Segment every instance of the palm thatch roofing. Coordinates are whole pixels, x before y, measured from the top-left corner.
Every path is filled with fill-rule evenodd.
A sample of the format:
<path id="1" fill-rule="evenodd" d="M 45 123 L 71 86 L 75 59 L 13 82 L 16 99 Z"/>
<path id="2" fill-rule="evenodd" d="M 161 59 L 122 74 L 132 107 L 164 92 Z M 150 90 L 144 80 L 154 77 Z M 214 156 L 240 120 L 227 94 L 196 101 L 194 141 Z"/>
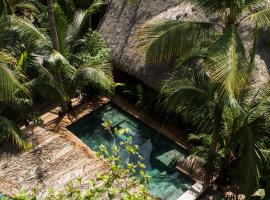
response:
<path id="1" fill-rule="evenodd" d="M 70 181 L 81 177 L 85 180 L 95 178 L 98 172 L 105 172 L 107 168 L 103 161 L 97 158 L 94 152 L 87 147 L 70 132 L 65 128 L 67 126 L 93 109 L 107 101 L 108 100 L 104 99 L 98 102 L 85 104 L 81 106 L 74 112 L 59 119 L 55 113 L 56 109 L 51 111 L 42 117 L 45 122 L 51 121 L 43 126 L 34 126 L 24 129 L 28 140 L 33 144 L 33 148 L 31 150 L 24 152 L 14 151 L 7 144 L 0 148 L 0 193 L 10 196 L 16 195 L 23 190 L 30 191 L 34 188 L 38 189 L 39 193 L 39 198 L 43 197 L 48 192 L 48 188 L 52 188 L 58 191 L 63 189 Z"/>
<path id="2" fill-rule="evenodd" d="M 145 23 L 150 21 L 164 18 L 169 19 L 202 21 L 215 21 L 220 19 L 214 17 L 210 18 L 206 16 L 191 4 L 183 0 L 137 0 L 133 1 L 125 0 L 111 0 L 108 6 L 107 11 L 100 25 L 99 30 L 113 52 L 113 58 L 114 66 L 144 82 L 147 85 L 158 90 L 162 81 L 167 75 L 173 71 L 173 61 L 159 65 L 146 65 L 144 56 L 139 54 L 135 51 L 136 47 L 136 39 L 134 36 L 139 27 Z M 269 50 L 266 44 L 264 44 L 267 39 L 267 34 L 262 34 L 257 53 L 256 60 L 258 71 L 258 78 L 262 83 L 269 79 L 267 66 L 270 66 Z M 244 24 L 239 28 L 243 38 L 247 46 L 251 45 L 250 24 Z"/>

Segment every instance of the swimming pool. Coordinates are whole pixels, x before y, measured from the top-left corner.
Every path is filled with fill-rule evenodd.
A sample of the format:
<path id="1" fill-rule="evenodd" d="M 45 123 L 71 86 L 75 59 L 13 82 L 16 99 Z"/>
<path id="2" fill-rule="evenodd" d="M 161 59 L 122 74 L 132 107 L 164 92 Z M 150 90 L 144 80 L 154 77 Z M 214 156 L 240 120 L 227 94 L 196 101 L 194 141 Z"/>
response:
<path id="1" fill-rule="evenodd" d="M 164 200 L 175 200 L 195 183 L 193 181 L 173 168 L 169 167 L 170 162 L 176 157 L 183 160 L 186 156 L 186 152 L 170 140 L 161 134 L 147 126 L 133 116 L 112 103 L 109 103 L 92 112 L 88 115 L 82 118 L 68 127 L 68 129 L 81 139 L 85 143 L 92 149 L 96 151 L 99 150 L 99 146 L 102 144 L 108 147 L 112 146 L 114 142 L 107 134 L 104 134 L 104 129 L 101 124 L 105 121 L 110 120 L 114 128 L 128 128 L 128 133 L 117 137 L 115 139 L 116 144 L 120 144 L 121 141 L 125 140 L 125 137 L 132 136 L 133 140 L 133 143 L 139 146 L 139 152 L 144 159 L 144 164 L 146 165 L 146 169 L 151 178 L 148 186 L 151 194 Z"/>

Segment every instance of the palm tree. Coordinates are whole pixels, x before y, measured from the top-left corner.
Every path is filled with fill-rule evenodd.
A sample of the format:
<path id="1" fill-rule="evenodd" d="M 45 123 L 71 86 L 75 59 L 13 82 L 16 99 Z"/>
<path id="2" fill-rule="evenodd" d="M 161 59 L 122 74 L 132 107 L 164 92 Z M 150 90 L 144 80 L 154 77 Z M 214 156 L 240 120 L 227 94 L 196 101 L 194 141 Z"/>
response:
<path id="1" fill-rule="evenodd" d="M 54 4 L 57 8 L 53 16 L 57 18 L 58 25 L 56 28 L 57 34 L 64 37 L 59 44 L 59 52 L 52 48 L 50 38 L 43 30 L 47 30 L 42 13 L 47 12 L 46 7 L 31 1 L 31 6 L 20 4 L 15 6 L 35 10 L 34 16 L 39 23 L 36 25 L 43 25 L 39 28 L 30 21 L 25 18 L 23 19 L 14 15 L 6 15 L 5 18 L 0 20 L 1 31 L 0 36 L 0 49 L 1 53 L 0 58 L 1 69 L 0 76 L 0 103 L 1 107 L 0 114 L 0 140 L 12 139 L 17 146 L 24 149 L 30 147 L 22 138 L 22 132 L 13 120 L 15 115 L 20 115 L 19 120 L 26 114 L 22 111 L 27 103 L 28 107 L 36 95 L 40 95 L 44 98 L 52 100 L 61 106 L 66 109 L 67 103 L 74 93 L 80 92 L 87 86 L 96 87 L 105 93 L 111 93 L 114 87 L 114 83 L 112 78 L 111 67 L 108 63 L 110 59 L 110 52 L 98 34 L 92 31 L 86 31 L 78 27 L 71 26 L 60 20 L 65 18 L 60 9 Z M 91 11 L 85 11 L 83 17 Z M 72 60 L 73 67 L 67 59 Z M 9 116 L 12 109 L 13 116 Z M 73 36 L 67 32 L 74 33 Z M 62 77 L 59 82 L 59 75 Z M 62 52 L 67 58 L 61 54 Z M 75 24 L 77 18 L 74 21 Z"/>
<path id="2" fill-rule="evenodd" d="M 178 65 L 181 65 L 192 58 L 196 57 L 203 52 L 204 49 L 214 44 L 217 40 L 219 38 L 225 37 L 226 33 L 233 28 L 238 29 L 236 28 L 245 22 L 251 22 L 253 30 L 255 42 L 259 31 L 264 27 L 269 25 L 270 19 L 270 11 L 269 2 L 266 0 L 238 0 L 234 1 L 226 0 L 190 0 L 194 5 L 198 7 L 208 16 L 219 17 L 218 22 L 183 21 L 171 20 L 163 20 L 145 24 L 138 32 L 137 35 L 139 42 L 139 46 L 138 44 L 139 51 L 146 52 L 147 63 L 159 63 L 172 58 L 177 58 Z M 254 58 L 254 54 L 250 54 L 251 62 Z M 238 30 L 236 30 L 237 37 L 239 35 Z"/>
<path id="3" fill-rule="evenodd" d="M 59 6 L 55 5 L 54 15 L 57 33 L 59 37 L 59 51 L 53 51 L 46 56 L 44 63 L 49 71 L 53 74 L 58 74 L 60 72 L 61 79 L 56 78 L 61 88 L 62 93 L 68 97 L 74 93 L 74 91 L 80 92 L 85 86 L 96 87 L 101 91 L 103 91 L 108 94 L 112 93 L 114 86 L 111 67 L 109 63 L 111 54 L 110 51 L 97 33 L 89 29 L 88 19 L 91 14 L 95 13 L 98 7 L 102 5 L 100 1 L 97 0 L 90 6 L 88 10 L 80 10 L 75 12 L 72 21 L 69 21 Z M 69 98 L 67 100 L 67 105 L 68 107 Z M 54 71 L 59 69 L 59 72 Z"/>
<path id="4" fill-rule="evenodd" d="M 53 0 L 47 0 L 48 10 L 47 8 L 48 12 L 48 16 L 49 24 L 51 35 L 53 46 L 53 48 L 57 51 L 59 51 L 59 42 L 57 30 L 55 21 L 54 17 Z"/>
<path id="5" fill-rule="evenodd" d="M 208 158 L 208 162 L 211 164 L 216 156 L 218 147 L 222 144 L 225 124 L 224 119 L 227 115 L 228 109 L 238 113 L 242 108 L 240 103 L 242 92 L 246 90 L 253 67 L 258 34 L 262 27 L 269 24 L 270 20 L 270 9 L 267 1 L 261 0 L 239 1 L 215 0 L 194 0 L 193 3 L 197 6 L 201 8 L 203 12 L 209 16 L 220 16 L 219 24 L 212 22 L 164 20 L 144 25 L 139 31 L 137 35 L 139 42 L 139 51 L 146 52 L 146 58 L 148 63 L 160 63 L 172 59 L 176 59 L 178 67 L 192 64 L 193 59 L 199 61 L 201 67 L 205 69 L 207 75 L 203 75 L 194 74 L 187 79 L 183 79 L 181 75 L 177 74 L 172 75 L 170 79 L 165 82 L 162 92 L 166 97 L 165 104 L 171 110 L 181 112 L 184 119 L 193 123 L 202 133 L 206 132 L 212 135 Z M 247 21 L 252 23 L 253 32 L 253 48 L 248 52 L 244 47 L 243 42 L 239 33 L 238 26 Z M 210 76 L 211 84 L 207 80 Z M 181 69 L 177 68 L 177 72 Z"/>
<path id="6" fill-rule="evenodd" d="M 232 154 L 239 162 L 239 167 L 244 185 L 244 192 L 248 195 L 252 194 L 259 186 L 259 179 L 263 174 L 266 169 L 270 170 L 270 145 L 269 147 L 270 135 L 269 111 L 270 103 L 270 83 L 265 84 L 258 89 L 254 89 L 249 82 L 248 87 L 238 92 L 241 97 L 237 100 L 231 95 L 230 91 L 224 90 L 224 87 L 204 70 L 192 67 L 194 68 L 184 68 L 174 73 L 169 79 L 165 81 L 160 93 L 164 96 L 164 106 L 170 111 L 177 111 L 181 115 L 183 119 L 192 124 L 197 128 L 196 132 L 206 134 L 212 136 L 213 141 L 215 137 L 218 140 L 215 151 L 215 156 L 217 156 L 217 152 L 224 148 L 227 153 Z M 224 162 L 219 163 L 219 168 L 223 167 Z M 226 165 L 230 165 L 230 160 L 226 160 Z M 206 151 L 211 152 L 211 148 Z"/>
<path id="7" fill-rule="evenodd" d="M 12 65 L 16 62 L 15 58 L 7 52 L 0 52 L 0 66 L 1 64 L 0 71 L 0 103 L 1 107 L 0 108 L 0 141 L 8 139 L 12 140 L 14 144 L 20 148 L 25 149 L 29 148 L 30 146 L 22 137 L 22 132 L 13 121 L 4 116 L 3 113 L 5 106 L 9 103 L 14 103 L 21 98 L 29 98 L 29 92 L 27 88 L 20 83 L 20 80 L 24 78 L 23 74 L 18 73 L 11 69 Z"/>

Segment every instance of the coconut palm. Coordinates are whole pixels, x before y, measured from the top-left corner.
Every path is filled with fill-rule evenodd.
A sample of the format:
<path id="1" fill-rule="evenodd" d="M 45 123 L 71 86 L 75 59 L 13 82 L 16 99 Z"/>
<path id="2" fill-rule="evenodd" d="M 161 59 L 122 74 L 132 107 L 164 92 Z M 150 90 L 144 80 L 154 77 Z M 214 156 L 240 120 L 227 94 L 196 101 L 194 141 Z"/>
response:
<path id="1" fill-rule="evenodd" d="M 141 28 L 137 35 L 139 42 L 139 50 L 146 53 L 146 58 L 148 63 L 160 63 L 172 59 L 177 59 L 177 66 L 190 65 L 192 60 L 200 58 L 199 63 L 206 72 L 204 75 L 194 74 L 188 78 L 183 77 L 177 73 L 172 75 L 170 79 L 166 81 L 161 92 L 166 96 L 165 103 L 166 107 L 174 111 L 178 111 L 182 113 L 183 119 L 193 123 L 196 128 L 203 133 L 207 133 L 212 135 L 211 144 L 209 150 L 208 160 L 210 164 L 216 156 L 218 147 L 224 143 L 224 134 L 233 141 L 231 133 L 226 130 L 229 123 L 224 120 L 227 118 L 232 118 L 232 124 L 244 124 L 234 119 L 233 116 L 238 116 L 241 118 L 250 111 L 243 111 L 241 100 L 243 92 L 249 87 L 250 74 L 253 70 L 254 59 L 256 50 L 258 32 L 270 22 L 270 10 L 268 1 L 261 0 L 239 1 L 215 0 L 194 0 L 193 3 L 209 16 L 219 17 L 218 22 L 211 22 L 166 20 L 153 22 L 148 23 Z M 244 23 L 250 23 L 251 31 L 253 34 L 253 48 L 246 50 L 237 27 Z M 249 181 L 256 184 L 257 176 L 256 171 L 249 170 L 246 184 L 253 188 Z M 248 137 L 242 134 L 244 140 L 247 141 Z M 246 189 L 247 193 L 252 190 Z M 247 152 L 245 155 L 252 155 Z"/>
<path id="2" fill-rule="evenodd" d="M 94 8 L 97 4 L 86 10 L 75 11 L 74 18 L 71 23 L 58 6 L 55 7 L 55 19 L 57 31 L 59 38 L 59 51 L 54 51 L 45 58 L 45 62 L 49 70 L 60 68 L 56 66 L 60 64 L 61 71 L 60 69 L 64 91 L 69 95 L 75 91 L 79 91 L 86 86 L 97 87 L 101 90 L 106 92 L 111 93 L 114 85 L 112 77 L 111 67 L 109 63 L 110 59 L 110 51 L 97 33 L 88 28 L 88 16 L 97 11 Z"/>
<path id="3" fill-rule="evenodd" d="M 69 21 L 57 4 L 54 4 L 51 11 L 53 14 L 53 20 L 51 20 L 46 25 L 46 21 L 42 21 L 42 28 L 36 28 L 31 22 L 15 17 L 10 17 L 12 20 L 12 30 L 16 29 L 21 38 L 28 41 L 20 52 L 18 56 L 22 58 L 26 61 L 23 65 L 25 70 L 31 73 L 35 72 L 36 76 L 29 77 L 30 81 L 28 84 L 34 93 L 49 97 L 62 106 L 65 110 L 69 103 L 70 95 L 79 92 L 87 86 L 95 87 L 109 95 L 113 90 L 114 83 L 112 78 L 111 67 L 109 64 L 110 58 L 110 51 L 106 46 L 101 37 L 96 33 L 88 29 L 87 19 L 90 14 L 95 13 L 100 1 L 94 1 L 93 5 L 87 10 L 83 11 L 79 11 L 74 14 L 74 20 Z M 52 21 L 56 30 L 57 44 L 52 38 L 56 35 L 42 31 L 51 27 L 51 22 Z M 47 12 L 46 7 L 39 6 L 39 15 L 43 17 L 42 13 Z M 37 88 L 42 86 L 48 89 L 42 90 Z M 54 48 L 57 47 L 58 51 Z"/>
<path id="4" fill-rule="evenodd" d="M 139 39 L 139 50 L 145 52 L 146 52 L 147 62 L 152 63 L 157 63 L 165 61 L 172 58 L 178 58 L 178 64 L 180 65 L 201 53 L 205 47 L 211 46 L 218 38 L 222 38 L 231 28 L 236 28 L 244 23 L 251 23 L 251 27 L 253 28 L 254 37 L 255 39 L 260 29 L 269 25 L 270 19 L 270 11 L 269 2 L 266 0 L 238 0 L 234 1 L 222 0 L 189 0 L 209 17 L 219 17 L 218 22 L 183 21 L 171 20 L 161 20 L 145 24 L 140 30 L 137 35 Z M 254 58 L 253 54 L 251 56 L 251 62 Z M 237 35 L 239 35 L 237 30 Z"/>
<path id="5" fill-rule="evenodd" d="M 1 140 L 11 138 L 17 146 L 25 149 L 30 146 L 22 139 L 22 134 L 16 123 L 12 121 L 15 115 L 19 115 L 18 120 L 23 120 L 25 108 L 31 106 L 32 100 L 35 96 L 40 95 L 44 98 L 52 100 L 66 110 L 68 100 L 76 93 L 79 92 L 87 86 L 98 89 L 107 93 L 111 93 L 113 89 L 114 83 L 112 77 L 111 68 L 108 63 L 110 56 L 110 52 L 98 34 L 92 31 L 88 31 L 84 34 L 85 29 L 80 29 L 80 25 L 74 28 L 74 23 L 70 26 L 60 19 L 66 19 L 58 6 L 54 4 L 58 9 L 54 15 L 57 19 L 56 30 L 61 37 L 65 34 L 65 39 L 59 41 L 59 52 L 53 49 L 51 40 L 46 31 L 46 23 L 42 23 L 44 19 L 43 13 L 47 12 L 46 7 L 32 2 L 30 7 L 25 4 L 20 4 L 20 8 L 33 8 L 38 5 L 35 23 L 43 25 L 39 28 L 29 20 L 18 17 L 14 15 L 6 15 L 4 20 L 0 20 L 1 29 L 0 38 L 1 57 L 0 62 L 4 67 L 1 66 L 0 100 L 1 108 L 0 112 L 1 118 L 0 120 Z M 11 110 L 14 116 L 9 119 Z M 83 12 L 85 17 L 90 11 L 82 12 Z M 68 59 L 72 61 L 73 67 L 68 60 Z M 23 95 L 27 89 L 27 95 Z M 62 51 L 66 58 L 60 53 Z M 69 32 L 73 34 L 66 34 Z"/>
<path id="6" fill-rule="evenodd" d="M 54 17 L 53 0 L 47 0 L 48 12 L 48 18 L 49 24 L 51 35 L 52 42 L 53 44 L 53 48 L 57 51 L 59 51 L 59 43 L 58 39 L 59 40 Z"/>
<path id="7" fill-rule="evenodd" d="M 235 99 L 231 94 L 230 90 L 224 90 L 224 87 L 204 70 L 192 67 L 193 68 L 184 68 L 174 73 L 169 79 L 165 81 L 160 93 L 164 96 L 164 106 L 170 111 L 174 111 L 179 112 L 183 119 L 192 124 L 197 128 L 196 133 L 203 133 L 212 137 L 212 144 L 215 143 L 215 145 L 211 145 L 207 151 L 211 153 L 208 159 L 213 159 L 212 155 L 217 156 L 220 149 L 224 148 L 226 153 L 228 153 L 239 160 L 239 166 L 244 184 L 244 193 L 250 195 L 259 187 L 259 179 L 267 169 L 270 170 L 270 148 L 269 144 L 270 138 L 269 126 L 270 88 L 270 83 L 265 84 L 258 89 L 254 89 L 250 84 L 239 92 L 239 100 Z M 224 167 L 221 162 L 218 167 Z M 230 163 L 230 160 L 225 161 Z"/>
<path id="8" fill-rule="evenodd" d="M 12 67 L 16 61 L 14 57 L 10 54 L 2 51 L 0 54 L 0 97 L 0 140 L 1 141 L 5 139 L 11 139 L 15 145 L 21 148 L 26 149 L 30 146 L 22 137 L 22 133 L 21 131 L 14 122 L 3 115 L 3 110 L 4 112 L 5 106 L 9 103 L 14 103 L 20 99 L 25 98 L 29 98 L 29 92 L 27 88 L 21 84 L 20 80 L 24 79 L 24 75 L 14 71 Z"/>

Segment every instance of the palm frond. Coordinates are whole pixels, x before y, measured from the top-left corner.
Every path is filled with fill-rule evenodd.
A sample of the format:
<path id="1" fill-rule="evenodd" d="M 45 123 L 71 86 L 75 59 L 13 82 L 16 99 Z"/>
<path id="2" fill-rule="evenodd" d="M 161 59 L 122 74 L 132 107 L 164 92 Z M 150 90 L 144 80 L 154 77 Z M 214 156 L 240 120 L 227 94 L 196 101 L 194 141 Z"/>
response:
<path id="1" fill-rule="evenodd" d="M 31 144 L 30 144 L 24 140 L 22 136 L 22 132 L 17 126 L 14 122 L 0 115 L 0 140 L 4 140 L 11 139 L 14 145 L 24 150 L 31 148 Z"/>
<path id="2" fill-rule="evenodd" d="M 177 112 L 183 116 L 183 119 L 189 123 L 192 123 L 201 132 L 207 132 L 208 134 L 214 130 L 214 124 L 215 111 L 214 113 L 216 102 L 215 96 L 217 89 L 217 85 L 209 79 L 205 72 L 201 71 L 197 69 L 190 68 L 188 69 L 182 69 L 172 74 L 170 78 L 164 82 L 161 91 L 161 99 L 165 98 L 163 101 L 165 108 L 169 111 Z"/>
<path id="3" fill-rule="evenodd" d="M 59 47 L 59 51 L 64 57 L 68 57 L 69 51 L 69 47 L 67 43 L 68 25 L 68 21 L 65 15 L 57 4 L 55 4 L 54 9 L 54 14 L 55 22 L 57 26 L 56 26 L 58 37 Z"/>
<path id="4" fill-rule="evenodd" d="M 215 25 L 211 23 L 203 22 L 180 22 L 173 20 L 166 20 L 153 23 L 148 23 L 141 28 L 136 35 L 138 42 L 137 48 L 139 52 L 146 52 L 146 58 L 148 63 L 159 63 L 167 60 L 171 58 L 178 58 L 184 56 L 195 48 L 200 48 L 210 43 L 214 40 L 216 33 Z"/>
<path id="5" fill-rule="evenodd" d="M 267 0 L 246 0 L 244 1 L 243 2 L 243 11 L 251 11 L 259 9 L 265 8 L 270 5 L 270 2 Z"/>
<path id="6" fill-rule="evenodd" d="M 48 40 L 44 34 L 40 32 L 40 30 L 34 26 L 31 22 L 25 19 L 20 18 L 15 16 L 11 16 L 8 18 L 11 25 L 11 29 L 19 33 L 22 38 L 26 41 L 34 41 L 36 42 L 41 41 L 38 43 L 42 46 L 46 45 L 48 44 Z"/>
<path id="7" fill-rule="evenodd" d="M 86 65 L 77 70 L 72 81 L 73 86 L 77 89 L 81 89 L 85 87 L 86 86 L 90 86 L 95 88 L 99 88 L 99 89 L 108 93 L 113 93 L 114 83 L 112 76 L 112 70 L 111 66 L 108 62 L 107 64 L 95 65 Z"/>
<path id="8" fill-rule="evenodd" d="M 22 10 L 26 10 L 32 13 L 32 14 L 36 14 L 35 15 L 40 13 L 40 10 L 30 1 L 24 0 L 26 1 L 22 1 L 16 4 L 16 9 Z"/>
<path id="9" fill-rule="evenodd" d="M 98 32 L 92 31 L 88 31 L 84 37 L 82 39 L 78 40 L 78 44 L 74 50 L 74 52 L 71 56 L 71 62 L 74 66 L 78 68 L 86 63 L 92 65 L 99 65 L 105 63 L 107 63 L 111 61 L 111 49 L 107 47 L 106 43 L 104 41 Z"/>
<path id="10" fill-rule="evenodd" d="M 251 21 L 257 26 L 261 27 L 259 28 L 269 27 L 270 25 L 270 9 L 269 7 L 258 11 L 254 13 L 250 16 Z"/>
<path id="11" fill-rule="evenodd" d="M 38 67 L 38 71 L 40 75 L 36 78 L 33 79 L 27 83 L 25 85 L 32 90 L 34 94 L 38 94 L 44 97 L 44 98 L 48 98 L 54 102 L 55 102 L 64 108 L 66 108 L 67 95 L 64 93 L 63 92 L 61 88 L 54 78 L 47 69 L 42 66 L 36 66 Z"/>
<path id="12" fill-rule="evenodd" d="M 0 0 L 0 19 L 6 18 L 7 15 L 11 14 L 12 11 L 11 10 L 10 1 L 8 0 Z"/>
<path id="13" fill-rule="evenodd" d="M 254 65 L 255 59 L 256 54 L 257 50 L 258 41 L 260 33 L 259 27 L 256 24 L 252 32 L 252 35 L 253 45 L 251 49 L 249 57 L 250 63 L 250 65 Z"/>
<path id="14" fill-rule="evenodd" d="M 24 96 L 28 96 L 29 94 L 29 92 L 27 88 L 22 86 L 22 85 L 19 80 L 20 77 L 19 77 L 17 73 L 9 68 L 5 63 L 10 63 L 14 62 L 14 58 L 10 55 L 6 53 L 2 52 L 0 52 L 0 65 L 1 63 L 0 69 L 0 101 L 5 102 L 10 102 L 14 101 L 16 91 L 17 91 L 19 88 L 21 92 L 20 94 Z"/>
<path id="15" fill-rule="evenodd" d="M 0 61 L 1 63 L 12 64 L 16 63 L 16 59 L 10 54 L 6 52 L 0 51 Z"/>
<path id="16" fill-rule="evenodd" d="M 70 44 L 74 44 L 79 37 L 80 39 L 82 29 L 85 24 L 85 20 L 87 15 L 87 11 L 79 10 L 81 11 L 77 11 L 74 15 L 73 21 L 71 25 L 68 28 L 67 40 Z"/>
<path id="17" fill-rule="evenodd" d="M 88 15 L 91 15 L 97 13 L 104 4 L 104 1 L 102 0 L 94 0 L 93 2 L 87 10 Z"/>
<path id="18" fill-rule="evenodd" d="M 201 48 L 199 49 L 195 49 L 189 52 L 182 56 L 178 59 L 176 61 L 176 67 L 181 67 L 187 64 L 192 64 L 190 63 L 196 60 L 196 59 L 205 58 L 207 55 L 207 48 Z"/>
<path id="19" fill-rule="evenodd" d="M 263 116 L 267 116 L 269 111 L 270 103 L 270 83 L 268 82 L 264 84 L 260 87 L 261 88 L 251 90 L 250 93 L 254 94 L 253 95 L 251 99 L 249 101 L 248 114 L 248 122 L 251 123 L 259 119 Z"/>
<path id="20" fill-rule="evenodd" d="M 220 12 L 224 12 L 226 8 L 230 8 L 232 5 L 232 1 L 228 0 L 191 0 L 192 3 L 196 6 L 202 9 L 205 14 L 211 15 L 216 14 Z M 238 2 L 236 1 L 235 1 L 233 2 Z"/>
<path id="21" fill-rule="evenodd" d="M 73 79 L 73 77 L 75 73 L 76 70 L 62 54 L 54 50 L 44 59 L 44 63 L 52 74 L 56 76 L 59 73 L 61 73 L 61 76 L 69 80 Z"/>
<path id="22" fill-rule="evenodd" d="M 258 189 L 259 185 L 259 179 L 262 175 L 263 169 L 270 169 L 270 156 L 269 147 L 265 148 L 266 147 L 264 141 L 260 132 L 255 129 L 260 127 L 258 126 L 255 127 L 243 125 L 243 128 L 239 130 L 238 135 L 241 135 L 242 139 L 237 138 L 242 147 L 240 154 L 241 158 L 240 159 L 240 172 L 242 176 L 243 182 L 243 189 L 244 193 L 248 196 L 254 193 Z M 269 135 L 268 137 L 267 136 L 269 142 Z"/>
<path id="23" fill-rule="evenodd" d="M 259 162 L 261 168 L 269 170 L 270 168 L 270 145 L 269 147 L 270 141 L 270 135 L 263 137 L 256 142 L 255 146 L 257 155 Z"/>
<path id="24" fill-rule="evenodd" d="M 241 39 L 236 28 L 232 27 L 224 33 L 224 35 L 211 46 L 208 51 L 208 55 L 205 63 L 207 68 L 211 73 L 211 77 L 219 83 L 223 85 L 223 90 L 229 92 L 236 100 L 239 95 L 241 90 L 245 87 L 250 74 L 252 70 L 252 65 L 250 65 L 245 55 L 245 50 Z"/>

